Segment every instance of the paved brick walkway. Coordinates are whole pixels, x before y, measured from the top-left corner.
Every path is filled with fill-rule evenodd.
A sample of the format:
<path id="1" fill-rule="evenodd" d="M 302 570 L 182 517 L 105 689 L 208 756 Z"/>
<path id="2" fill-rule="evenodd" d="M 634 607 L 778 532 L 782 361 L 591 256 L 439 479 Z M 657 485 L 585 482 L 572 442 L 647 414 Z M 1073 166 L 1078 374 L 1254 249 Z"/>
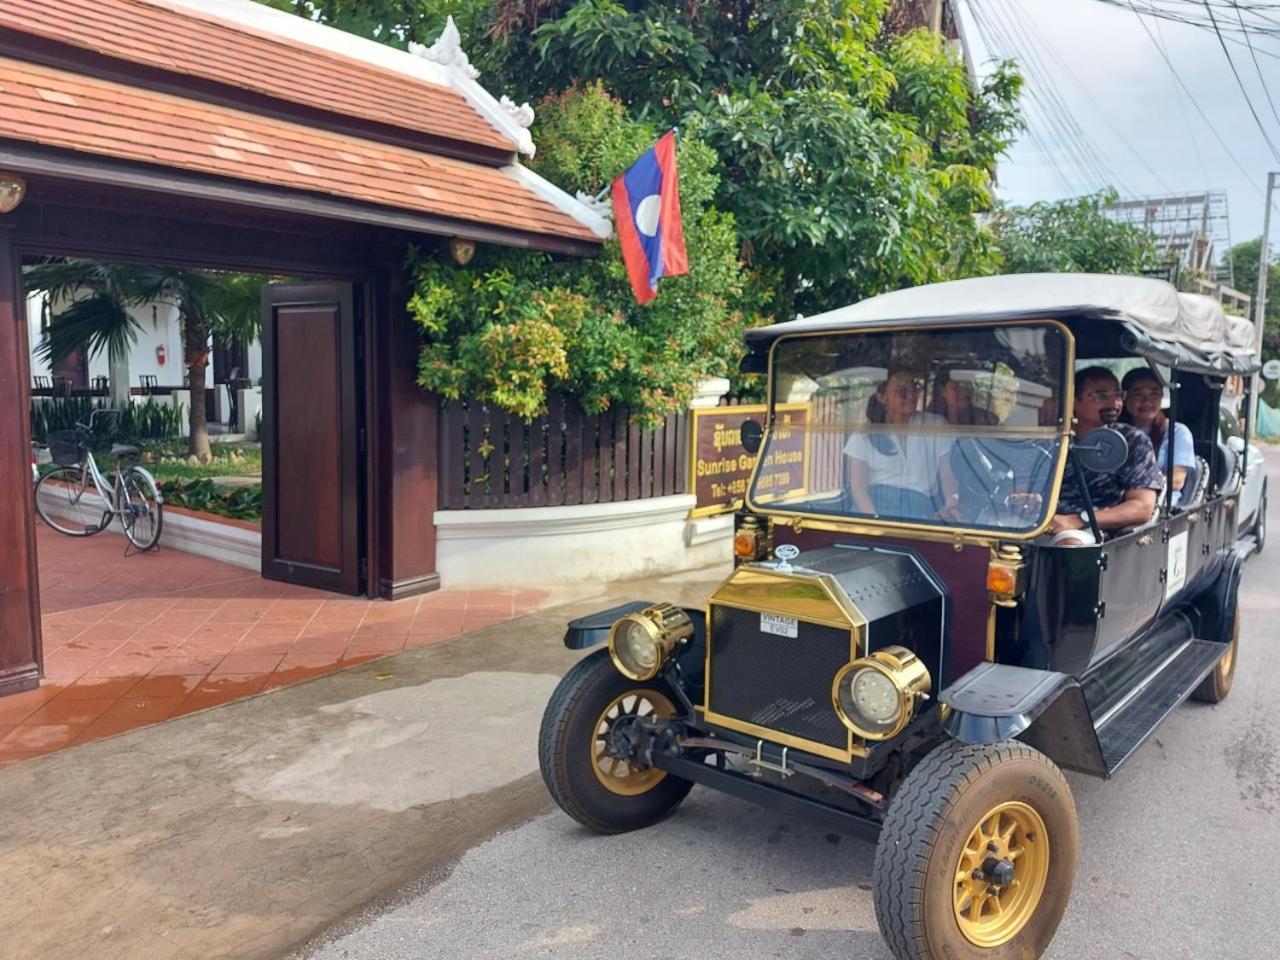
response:
<path id="1" fill-rule="evenodd" d="M 242 569 L 173 550 L 123 557 L 124 538 L 106 534 L 86 539 L 66 538 L 38 524 L 38 539 L 46 679 L 39 689 L 0 698 L 0 766 L 308 679 L 523 615 L 546 599 L 546 591 L 497 589 L 447 590 L 396 602 L 372 602 L 269 581 Z"/>

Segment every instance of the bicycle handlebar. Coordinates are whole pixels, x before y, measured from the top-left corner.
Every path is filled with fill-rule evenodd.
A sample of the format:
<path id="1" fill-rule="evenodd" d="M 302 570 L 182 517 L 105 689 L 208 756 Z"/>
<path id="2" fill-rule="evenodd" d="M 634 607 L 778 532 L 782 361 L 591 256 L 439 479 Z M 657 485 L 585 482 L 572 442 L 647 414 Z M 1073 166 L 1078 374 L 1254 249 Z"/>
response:
<path id="1" fill-rule="evenodd" d="M 94 428 L 93 425 L 95 420 L 99 415 L 106 414 L 119 415 L 121 411 L 117 409 L 105 408 L 98 408 L 91 411 L 88 424 L 77 421 L 75 425 L 79 428 L 92 432 Z"/>

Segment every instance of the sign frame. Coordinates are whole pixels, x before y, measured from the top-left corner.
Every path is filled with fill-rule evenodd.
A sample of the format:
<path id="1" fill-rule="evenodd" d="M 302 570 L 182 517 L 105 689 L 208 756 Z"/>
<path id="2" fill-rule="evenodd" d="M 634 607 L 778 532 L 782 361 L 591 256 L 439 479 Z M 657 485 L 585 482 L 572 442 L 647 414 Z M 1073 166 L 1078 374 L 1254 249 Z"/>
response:
<path id="1" fill-rule="evenodd" d="M 697 456 L 700 422 L 703 418 L 715 416 L 720 417 L 742 415 L 743 420 L 757 415 L 766 420 L 771 409 L 767 403 L 694 408 L 690 410 L 690 443 L 687 483 L 687 491 L 697 496 Z M 743 507 L 744 498 L 740 497 L 729 503 L 692 507 L 689 514 L 690 519 L 712 516 L 735 512 Z M 793 492 L 800 493 L 807 491 L 810 480 L 811 432 L 806 428 L 803 447 L 802 487 Z M 804 412 L 811 417 L 813 404 L 805 402 L 777 403 L 773 408 L 775 415 L 791 412 Z M 759 458 L 758 453 L 747 475 L 748 483 L 754 474 Z M 766 430 L 772 427 L 771 423 L 766 425 Z M 806 427 L 810 425 L 806 418 Z"/>

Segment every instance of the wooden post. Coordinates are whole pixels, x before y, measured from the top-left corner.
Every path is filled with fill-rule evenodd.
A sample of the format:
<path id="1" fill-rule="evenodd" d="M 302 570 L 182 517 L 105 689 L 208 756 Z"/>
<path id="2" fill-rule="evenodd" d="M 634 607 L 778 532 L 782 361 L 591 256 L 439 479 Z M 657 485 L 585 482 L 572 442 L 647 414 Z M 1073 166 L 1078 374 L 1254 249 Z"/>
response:
<path id="1" fill-rule="evenodd" d="M 42 659 L 29 422 L 30 382 L 25 305 L 21 294 L 20 263 L 13 246 L 13 226 L 0 216 L 0 409 L 8 411 L 8 427 L 0 432 L 0 502 L 11 507 L 0 512 L 0 599 L 0 696 L 33 688 L 39 684 Z"/>

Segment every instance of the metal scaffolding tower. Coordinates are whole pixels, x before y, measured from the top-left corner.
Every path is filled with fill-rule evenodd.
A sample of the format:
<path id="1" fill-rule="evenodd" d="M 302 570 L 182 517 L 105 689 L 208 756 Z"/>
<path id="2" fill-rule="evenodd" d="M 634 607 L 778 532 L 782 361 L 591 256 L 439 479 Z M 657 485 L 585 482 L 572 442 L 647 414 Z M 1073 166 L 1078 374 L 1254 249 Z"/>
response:
<path id="1" fill-rule="evenodd" d="M 1149 230 L 1155 234 L 1162 263 L 1160 273 L 1175 282 L 1185 270 L 1211 282 L 1234 287 L 1232 264 L 1226 254 L 1231 245 L 1227 196 L 1225 192 L 1213 191 L 1199 194 L 1122 200 L 1105 208 L 1106 215 L 1113 220 Z"/>

